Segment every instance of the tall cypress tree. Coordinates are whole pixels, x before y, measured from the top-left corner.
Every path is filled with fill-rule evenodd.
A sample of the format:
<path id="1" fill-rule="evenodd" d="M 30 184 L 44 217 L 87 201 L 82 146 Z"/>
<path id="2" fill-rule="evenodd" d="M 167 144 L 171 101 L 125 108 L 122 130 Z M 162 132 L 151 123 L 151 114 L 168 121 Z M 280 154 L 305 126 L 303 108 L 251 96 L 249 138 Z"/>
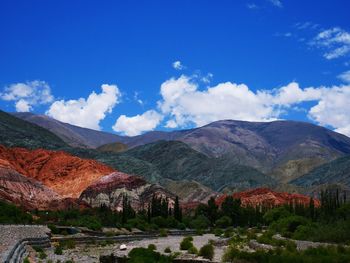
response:
<path id="1" fill-rule="evenodd" d="M 174 206 L 174 215 L 175 219 L 181 222 L 182 220 L 182 212 L 180 208 L 179 200 L 178 196 L 176 196 Z"/>

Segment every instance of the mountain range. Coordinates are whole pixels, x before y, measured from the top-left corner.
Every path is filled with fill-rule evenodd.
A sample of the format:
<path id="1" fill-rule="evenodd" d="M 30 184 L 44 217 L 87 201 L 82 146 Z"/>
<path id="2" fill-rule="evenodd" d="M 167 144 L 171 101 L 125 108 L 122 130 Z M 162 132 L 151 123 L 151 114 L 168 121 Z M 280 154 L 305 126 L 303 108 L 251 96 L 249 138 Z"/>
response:
<path id="1" fill-rule="evenodd" d="M 79 200 L 78 206 L 84 202 L 88 205 L 104 202 L 111 204 L 117 208 L 120 204 L 120 200 L 114 197 L 114 203 L 106 197 L 126 191 L 127 187 L 119 182 L 123 176 L 110 176 L 105 185 L 103 177 L 115 173 L 125 174 L 137 189 L 138 176 L 143 178 L 143 186 L 147 185 L 147 191 L 138 198 L 134 197 L 134 203 L 139 205 L 144 204 L 143 198 L 150 198 L 152 192 L 174 198 L 173 192 L 179 193 L 180 197 L 187 202 L 202 202 L 221 192 L 235 192 L 260 187 L 274 188 L 313 194 L 315 190 L 330 184 L 337 183 L 345 187 L 350 187 L 350 138 L 322 127 L 308 123 L 291 121 L 257 122 L 249 122 L 229 120 L 218 121 L 199 128 L 169 132 L 155 131 L 132 137 L 122 136 L 80 127 L 61 122 L 44 115 L 37 115 L 30 113 L 17 113 L 9 114 L 0 110 L 0 159 L 7 163 L 0 174 L 8 174 L 3 178 L 9 186 L 9 168 L 16 179 L 20 175 L 26 185 L 30 184 L 24 177 L 36 182 L 34 189 L 40 189 L 38 196 L 46 192 L 50 196 L 57 194 L 61 200 L 71 198 Z M 85 198 L 80 198 L 83 192 Z"/>

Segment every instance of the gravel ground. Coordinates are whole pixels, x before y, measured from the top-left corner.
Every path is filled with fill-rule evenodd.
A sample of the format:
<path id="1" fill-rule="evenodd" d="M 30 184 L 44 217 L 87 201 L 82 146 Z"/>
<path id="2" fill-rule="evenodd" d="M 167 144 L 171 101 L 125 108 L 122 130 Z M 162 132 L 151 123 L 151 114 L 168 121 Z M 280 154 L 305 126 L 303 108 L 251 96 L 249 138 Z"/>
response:
<path id="1" fill-rule="evenodd" d="M 85 244 L 77 245 L 75 249 L 64 250 L 64 255 L 54 255 L 54 247 L 44 250 L 48 256 L 46 260 L 51 260 L 55 263 L 58 259 L 62 262 L 68 260 L 74 260 L 74 262 L 89 263 L 99 262 L 99 255 L 109 255 L 113 253 L 120 256 L 127 255 L 133 248 L 138 247 L 148 247 L 149 244 L 153 244 L 157 246 L 157 251 L 164 254 L 164 249 L 169 246 L 172 252 L 178 251 L 184 253 L 184 251 L 180 251 L 179 245 L 183 238 L 183 236 L 167 236 L 169 237 L 164 237 L 152 239 L 146 239 L 137 241 L 133 241 L 125 243 L 127 246 L 127 251 L 120 251 L 119 247 L 121 243 L 104 246 L 92 245 Z M 198 249 L 209 242 L 210 239 L 216 241 L 220 239 L 212 234 L 206 234 L 201 236 L 193 236 L 193 243 Z M 214 260 L 220 263 L 225 247 L 223 246 L 215 246 L 215 255 Z"/>

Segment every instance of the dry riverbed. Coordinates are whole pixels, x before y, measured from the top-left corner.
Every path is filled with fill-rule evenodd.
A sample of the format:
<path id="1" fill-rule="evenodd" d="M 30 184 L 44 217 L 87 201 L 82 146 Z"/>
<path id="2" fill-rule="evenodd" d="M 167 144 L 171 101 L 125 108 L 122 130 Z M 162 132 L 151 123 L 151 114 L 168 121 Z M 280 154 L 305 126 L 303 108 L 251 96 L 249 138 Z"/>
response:
<path id="1" fill-rule="evenodd" d="M 167 237 L 163 237 L 126 242 L 127 250 L 123 251 L 119 249 L 121 243 L 116 243 L 103 246 L 97 243 L 95 244 L 77 244 L 74 249 L 67 249 L 63 251 L 63 255 L 57 255 L 54 253 L 55 247 L 53 246 L 50 248 L 44 250 L 48 257 L 42 262 L 47 262 L 48 260 L 64 262 L 71 259 L 73 262 L 90 263 L 99 262 L 100 255 L 109 255 L 112 253 L 119 256 L 127 255 L 133 248 L 140 247 L 148 248 L 148 245 L 153 244 L 157 247 L 157 251 L 164 254 L 165 248 L 169 247 L 172 252 L 179 252 L 184 253 L 187 251 L 181 251 L 179 247 L 184 236 L 169 236 Z M 206 234 L 201 236 L 193 236 L 193 244 L 198 249 L 209 242 L 209 240 L 219 241 L 221 239 L 211 234 Z M 214 260 L 219 263 L 226 247 L 217 245 L 215 248 L 215 255 Z M 37 257 L 36 262 L 40 262 Z"/>

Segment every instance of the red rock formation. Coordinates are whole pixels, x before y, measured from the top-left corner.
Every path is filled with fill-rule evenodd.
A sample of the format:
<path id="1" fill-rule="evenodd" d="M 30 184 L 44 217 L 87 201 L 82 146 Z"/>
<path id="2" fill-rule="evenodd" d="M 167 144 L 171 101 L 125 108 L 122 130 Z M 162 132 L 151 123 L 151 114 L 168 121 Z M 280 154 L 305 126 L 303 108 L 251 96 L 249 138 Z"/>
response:
<path id="1" fill-rule="evenodd" d="M 115 171 L 113 169 L 96 161 L 87 159 L 83 159 L 71 155 L 62 151 L 53 151 L 40 149 L 34 150 L 30 150 L 22 148 L 7 148 L 0 145 L 0 163 L 9 168 L 12 168 L 21 174 L 41 182 L 45 185 L 64 197 L 77 198 L 81 193 L 85 189 L 91 184 L 103 176 Z"/>
<path id="2" fill-rule="evenodd" d="M 93 207 L 98 207 L 104 204 L 114 210 L 121 210 L 122 208 L 123 195 L 126 194 L 131 203 L 131 206 L 136 210 L 146 208 L 152 197 L 154 194 L 158 197 L 168 198 L 171 207 L 174 202 L 175 196 L 161 187 L 161 186 L 147 183 L 143 178 L 126 174 L 121 172 L 115 172 L 101 178 L 88 187 L 81 195 L 80 199 L 84 201 Z"/>
<path id="3" fill-rule="evenodd" d="M 5 165 L 1 161 L 0 170 L 0 199 L 8 201 L 12 203 L 20 205 L 28 209 L 46 209 L 50 207 L 50 203 L 53 201 L 60 203 L 63 198 L 52 190 L 40 183 L 30 178 L 25 177 L 14 170 Z"/>
<path id="4" fill-rule="evenodd" d="M 298 194 L 283 193 L 279 192 L 275 192 L 267 188 L 259 188 L 255 189 L 242 192 L 234 193 L 232 197 L 241 199 L 242 206 L 252 206 L 254 207 L 258 205 L 277 206 L 285 204 L 294 203 L 309 205 L 310 197 L 304 195 Z M 219 205 L 223 202 L 227 195 L 223 195 L 216 200 Z M 314 203 L 317 208 L 320 204 L 319 200 L 315 199 Z"/>

